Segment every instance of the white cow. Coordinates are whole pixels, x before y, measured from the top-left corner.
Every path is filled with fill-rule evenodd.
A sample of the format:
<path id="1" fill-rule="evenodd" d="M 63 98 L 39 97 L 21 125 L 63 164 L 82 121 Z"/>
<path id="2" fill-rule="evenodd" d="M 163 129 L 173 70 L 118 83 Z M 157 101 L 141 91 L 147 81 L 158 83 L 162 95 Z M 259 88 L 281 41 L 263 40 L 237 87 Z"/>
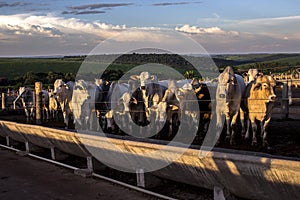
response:
<path id="1" fill-rule="evenodd" d="M 19 93 L 18 97 L 14 100 L 14 106 L 20 100 L 25 112 L 27 121 L 31 120 L 35 118 L 35 94 L 33 89 L 32 88 L 24 87 L 20 87 L 19 89 Z M 41 96 L 41 106 L 43 119 L 49 119 L 49 95 L 47 91 L 43 90 L 42 89 Z"/>
<path id="2" fill-rule="evenodd" d="M 248 72 L 247 72 L 243 74 L 244 78 L 246 84 L 248 84 L 256 79 L 259 74 L 259 73 L 258 69 L 248 69 Z"/>
<path id="3" fill-rule="evenodd" d="M 68 128 L 69 124 L 69 117 L 71 117 L 72 113 L 72 107 L 71 103 L 72 97 L 73 92 L 74 82 L 70 81 L 67 83 L 66 83 L 61 79 L 57 79 L 54 83 L 54 90 L 53 92 L 62 110 L 64 121 L 66 127 L 64 128 Z"/>
<path id="4" fill-rule="evenodd" d="M 226 118 L 227 132 L 227 139 L 230 139 L 230 143 L 233 144 L 235 135 L 237 131 L 237 119 L 240 109 L 241 102 L 242 98 L 242 94 L 244 93 L 245 87 L 245 83 L 243 77 L 234 73 L 233 69 L 229 66 L 218 76 L 218 84 L 216 94 L 216 104 L 217 134 L 221 134 L 223 128 L 222 117 L 224 114 Z M 242 112 L 241 115 L 245 115 Z M 244 124 L 244 122 L 241 123 Z"/>
<path id="5" fill-rule="evenodd" d="M 128 90 L 129 85 L 125 83 L 119 84 L 121 83 L 116 82 L 112 82 L 109 89 L 107 96 L 105 101 L 107 102 L 107 111 L 105 115 L 105 116 L 107 120 L 107 128 L 109 132 L 117 132 L 118 127 L 117 126 L 114 122 L 114 115 L 116 115 L 124 112 L 124 102 L 122 101 L 122 97 Z"/>
<path id="6" fill-rule="evenodd" d="M 47 93 L 49 93 L 49 112 L 50 116 L 52 119 L 53 120 L 57 120 L 58 118 L 58 112 L 59 106 L 56 98 L 53 92 L 53 90 L 51 90 Z"/>
<path id="7" fill-rule="evenodd" d="M 88 101 L 91 98 L 88 91 L 88 84 L 83 80 L 77 80 L 75 83 L 73 90 L 73 94 L 71 102 L 72 111 L 74 120 L 74 124 L 75 124 L 77 129 L 82 129 L 88 127 L 86 126 L 90 116 L 90 111 Z"/>
<path id="8" fill-rule="evenodd" d="M 98 80 L 97 79 L 95 83 L 84 81 L 85 80 L 77 80 L 74 87 L 72 101 L 72 107 L 74 119 L 74 123 L 79 126 L 76 128 L 94 130 L 99 130 L 100 127 L 97 119 L 96 107 L 96 103 L 101 102 L 103 93 L 102 88 L 95 84 L 96 83 L 99 84 Z M 96 127 L 93 126 L 96 125 Z"/>

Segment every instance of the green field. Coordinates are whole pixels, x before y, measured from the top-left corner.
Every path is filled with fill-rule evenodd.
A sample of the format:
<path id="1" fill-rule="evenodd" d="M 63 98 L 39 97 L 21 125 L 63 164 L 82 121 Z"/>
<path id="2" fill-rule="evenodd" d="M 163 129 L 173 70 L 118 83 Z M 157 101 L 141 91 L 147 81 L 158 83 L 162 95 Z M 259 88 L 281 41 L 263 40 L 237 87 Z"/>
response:
<path id="1" fill-rule="evenodd" d="M 24 75 L 25 73 L 30 71 L 36 73 L 47 73 L 50 71 L 54 72 L 69 73 L 76 73 L 81 64 L 83 60 L 83 58 L 31 58 L 0 58 L 0 68 L 1 74 L 0 74 L 2 77 L 6 77 L 9 79 L 13 79 L 20 76 Z"/>
<path id="2" fill-rule="evenodd" d="M 86 57 L 63 57 L 61 58 L 0 58 L 0 71 L 1 69 L 0 77 L 5 77 L 11 80 L 21 80 L 26 73 L 31 72 L 39 76 L 42 74 L 47 74 L 50 72 L 65 74 L 69 73 L 75 75 Z M 246 71 L 249 68 L 256 68 L 266 72 L 275 72 L 286 71 L 292 68 L 300 67 L 300 54 L 235 54 L 237 55 L 228 54 L 226 55 L 213 55 L 212 57 L 215 63 L 220 70 L 229 65 L 234 67 L 234 69 L 240 72 Z M 173 57 L 169 55 L 159 54 L 147 55 L 138 54 L 134 55 L 126 55 L 119 58 L 109 68 L 120 72 L 125 72 L 136 66 L 142 65 L 146 63 L 159 63 L 171 66 L 182 74 L 187 70 L 192 70 L 190 63 L 187 63 L 183 60 L 177 57 Z M 87 73 L 96 74 L 100 72 L 96 70 L 102 67 L 98 68 L 87 68 L 86 71 L 79 71 L 82 73 Z M 103 55 L 99 57 L 104 61 L 103 65 L 107 64 L 105 62 L 105 58 L 110 58 L 110 56 Z M 201 59 L 200 57 L 194 56 L 190 56 L 190 59 Z M 160 71 L 165 75 L 165 68 Z"/>

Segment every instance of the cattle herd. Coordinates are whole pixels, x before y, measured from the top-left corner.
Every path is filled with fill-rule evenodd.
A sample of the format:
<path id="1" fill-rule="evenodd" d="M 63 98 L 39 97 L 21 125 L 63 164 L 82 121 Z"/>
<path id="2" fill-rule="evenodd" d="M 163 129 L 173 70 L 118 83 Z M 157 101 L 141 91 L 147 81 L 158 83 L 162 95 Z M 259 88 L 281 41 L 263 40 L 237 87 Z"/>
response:
<path id="1" fill-rule="evenodd" d="M 196 79 L 172 80 L 158 80 L 157 76 L 144 71 L 137 75 L 132 75 L 128 82 L 110 82 L 99 79 L 92 81 L 81 80 L 71 81 L 66 83 L 61 79 L 56 80 L 51 90 L 41 92 L 41 105 L 44 120 L 62 120 L 57 118 L 62 117 L 66 128 L 75 123 L 76 130 L 90 130 L 118 134 L 126 134 L 135 131 L 142 136 L 149 136 L 161 139 L 170 139 L 175 136 L 181 126 L 186 127 L 185 132 L 196 132 L 195 136 L 201 141 L 207 132 L 209 126 L 216 126 L 216 137 L 224 131 L 225 141 L 234 146 L 238 134 L 242 138 L 250 140 L 250 134 L 252 133 L 251 145 L 257 145 L 257 135 L 261 136 L 263 145 L 267 145 L 267 127 L 270 121 L 276 96 L 274 90 L 276 83 L 272 76 L 260 74 L 257 69 L 250 69 L 244 77 L 235 73 L 229 65 L 216 79 L 209 81 L 200 81 Z M 27 120 L 34 118 L 35 110 L 35 94 L 32 88 L 21 87 L 18 92 L 18 96 L 13 101 L 15 107 L 20 106 L 24 109 Z M 216 118 L 216 124 L 210 123 L 212 118 Z M 135 129 L 139 127 L 144 129 Z"/>

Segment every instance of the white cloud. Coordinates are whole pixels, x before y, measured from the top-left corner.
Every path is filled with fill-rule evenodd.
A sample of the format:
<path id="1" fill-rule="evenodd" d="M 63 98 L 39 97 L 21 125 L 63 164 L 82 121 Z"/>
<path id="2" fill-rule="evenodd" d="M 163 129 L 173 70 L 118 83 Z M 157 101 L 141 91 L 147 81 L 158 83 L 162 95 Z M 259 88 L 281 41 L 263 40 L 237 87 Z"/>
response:
<path id="1" fill-rule="evenodd" d="M 120 43 L 133 46 L 134 42 L 147 47 L 162 47 L 174 45 L 172 49 L 177 49 L 185 51 L 190 51 L 189 47 L 183 47 L 181 38 L 171 34 L 167 34 L 164 30 L 176 29 L 175 33 L 190 37 L 202 45 L 210 52 L 242 52 L 299 51 L 300 41 L 300 16 L 244 20 L 239 21 L 222 19 L 219 15 L 215 14 L 214 21 L 220 23 L 213 23 L 207 20 L 207 25 L 203 26 L 196 26 L 188 24 L 170 24 L 166 25 L 167 29 L 156 27 L 126 27 L 126 25 L 110 24 L 99 21 L 86 22 L 76 18 L 70 18 L 58 17 L 51 14 L 42 16 L 27 14 L 19 14 L 15 15 L 0 15 L 0 55 L 46 54 L 64 54 L 87 53 L 102 41 L 110 38 L 110 42 L 114 41 L 115 47 L 113 51 L 118 49 Z"/>
<path id="2" fill-rule="evenodd" d="M 0 30 L 1 42 L 0 55 L 7 55 L 46 54 L 60 54 L 87 53 L 92 49 L 100 42 L 117 34 L 121 31 L 126 30 L 126 25 L 115 25 L 104 23 L 97 21 L 87 22 L 74 18 L 68 18 L 58 17 L 51 14 L 41 16 L 26 14 L 17 14 L 15 15 L 0 15 Z"/>
<path id="3" fill-rule="evenodd" d="M 53 15 L 39 16 L 32 15 L 26 14 L 20 14 L 16 15 L 0 15 L 0 29 L 2 32 L 6 32 L 13 34 L 32 35 L 30 36 L 42 35 L 50 37 L 58 37 L 62 36 L 66 34 L 74 34 L 87 33 L 102 37 L 110 37 L 113 33 L 117 31 L 126 29 L 126 25 L 114 25 L 102 23 L 98 21 L 90 22 L 91 23 L 80 21 L 79 19 L 73 18 L 66 19 L 66 18 L 51 16 Z"/>
<path id="4" fill-rule="evenodd" d="M 300 39 L 300 16 L 290 16 L 286 17 L 266 18 L 251 19 L 247 20 L 233 20 L 231 21 L 227 20 L 223 27 L 228 29 L 232 29 L 236 30 L 240 32 L 246 32 L 254 34 L 258 34 L 273 37 L 279 39 L 281 39 L 285 37 L 297 39 Z"/>
<path id="5" fill-rule="evenodd" d="M 175 30 L 186 33 L 197 34 L 216 34 L 227 35 L 227 34 L 236 36 L 240 34 L 239 33 L 235 31 L 225 31 L 218 27 L 215 27 L 203 28 L 195 26 L 191 26 L 187 24 L 184 25 L 180 27 L 176 27 Z"/>
<path id="6" fill-rule="evenodd" d="M 286 24 L 287 23 L 294 22 L 299 22 L 300 18 L 300 16 L 288 16 L 286 17 L 267 18 L 262 18 L 246 20 L 242 20 L 238 23 L 241 24 L 247 24 L 252 25 L 250 24 L 263 25 L 276 25 L 284 23 Z"/>

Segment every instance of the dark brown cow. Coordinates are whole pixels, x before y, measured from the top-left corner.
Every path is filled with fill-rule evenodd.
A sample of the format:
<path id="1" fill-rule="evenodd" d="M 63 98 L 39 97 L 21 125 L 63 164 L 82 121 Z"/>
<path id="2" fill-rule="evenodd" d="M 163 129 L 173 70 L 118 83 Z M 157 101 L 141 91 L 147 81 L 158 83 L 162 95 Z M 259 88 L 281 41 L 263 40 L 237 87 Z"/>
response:
<path id="1" fill-rule="evenodd" d="M 204 136 L 204 134 L 206 134 L 211 117 L 211 112 L 212 104 L 211 99 L 210 92 L 208 88 L 207 84 L 203 83 L 204 82 L 195 81 L 195 79 L 194 78 L 191 84 L 193 84 L 192 85 L 198 101 L 200 112 L 200 124 L 198 132 L 199 136 Z"/>

